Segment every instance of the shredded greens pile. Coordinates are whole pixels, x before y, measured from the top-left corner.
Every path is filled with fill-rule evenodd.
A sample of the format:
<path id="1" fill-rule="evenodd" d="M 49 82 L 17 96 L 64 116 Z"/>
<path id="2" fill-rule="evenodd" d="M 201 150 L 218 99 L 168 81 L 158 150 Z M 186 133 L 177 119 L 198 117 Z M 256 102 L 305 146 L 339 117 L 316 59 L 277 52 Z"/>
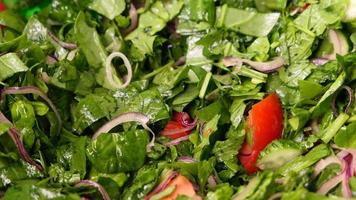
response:
<path id="1" fill-rule="evenodd" d="M 55 0 L 32 16 L 22 16 L 16 8 L 0 12 L 0 195 L 3 200 L 22 199 L 161 199 L 173 192 L 175 188 L 161 188 L 160 192 L 152 193 L 172 173 L 184 175 L 192 183 L 197 197 L 179 196 L 178 200 L 197 199 L 218 200 L 237 199 L 332 199 L 356 197 L 356 108 L 355 104 L 356 72 L 356 0 L 350 0 L 101 0 Z M 278 94 L 283 108 L 284 124 L 282 138 L 271 143 L 258 155 L 257 166 L 260 170 L 254 174 L 248 174 L 238 159 L 239 150 L 248 136 L 246 116 L 253 105 L 274 91 Z M 186 127 L 190 134 L 182 138 L 172 139 L 161 134 L 175 112 L 187 112 L 191 118 Z M 23 5 L 32 5 L 34 1 L 22 0 Z"/>

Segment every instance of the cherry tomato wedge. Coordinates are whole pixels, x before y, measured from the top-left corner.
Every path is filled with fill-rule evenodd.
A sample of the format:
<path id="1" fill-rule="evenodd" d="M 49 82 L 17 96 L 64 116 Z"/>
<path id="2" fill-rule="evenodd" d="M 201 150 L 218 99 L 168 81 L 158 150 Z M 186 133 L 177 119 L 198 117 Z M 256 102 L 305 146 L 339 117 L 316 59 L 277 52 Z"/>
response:
<path id="1" fill-rule="evenodd" d="M 174 139 L 180 138 L 190 134 L 192 130 L 193 129 L 194 129 L 197 123 L 197 119 L 196 118 L 193 122 L 192 120 L 188 114 L 184 112 L 175 112 L 172 118 L 167 124 L 164 129 L 160 134 L 169 138 Z"/>
<path id="2" fill-rule="evenodd" d="M 240 148 L 239 159 L 240 161 L 245 168 L 250 174 L 256 172 L 257 168 L 255 165 L 260 151 L 261 151 L 270 143 L 274 140 L 280 138 L 282 134 L 283 128 L 283 110 L 278 96 L 276 93 L 272 93 L 265 98 L 259 102 L 252 106 L 252 108 L 249 112 L 246 130 L 248 135 L 246 140 L 241 149 Z"/>
<path id="3" fill-rule="evenodd" d="M 167 187 L 174 186 L 175 186 L 175 188 L 174 192 L 170 194 L 170 195 L 163 198 L 162 200 L 175 200 L 178 196 L 183 195 L 187 196 L 193 199 L 200 199 L 199 196 L 197 196 L 193 186 L 191 182 L 185 177 L 181 175 L 179 175 L 171 181 L 168 185 Z"/>
<path id="4" fill-rule="evenodd" d="M 7 6 L 3 3 L 0 1 L 0 12 L 3 11 L 7 10 Z"/>

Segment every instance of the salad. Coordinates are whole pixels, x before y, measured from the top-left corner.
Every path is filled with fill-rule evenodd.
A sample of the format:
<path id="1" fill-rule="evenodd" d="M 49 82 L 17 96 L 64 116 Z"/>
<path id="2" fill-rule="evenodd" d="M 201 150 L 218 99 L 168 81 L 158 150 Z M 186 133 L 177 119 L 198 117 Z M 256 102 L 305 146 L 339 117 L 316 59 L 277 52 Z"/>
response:
<path id="1" fill-rule="evenodd" d="M 77 200 L 86 199 L 205 200 L 247 199 L 251 200 L 344 199 L 356 198 L 356 0 L 105 0 L 30 0 L 12 1 L 0 2 L 0 198 L 4 200 L 61 199 Z"/>

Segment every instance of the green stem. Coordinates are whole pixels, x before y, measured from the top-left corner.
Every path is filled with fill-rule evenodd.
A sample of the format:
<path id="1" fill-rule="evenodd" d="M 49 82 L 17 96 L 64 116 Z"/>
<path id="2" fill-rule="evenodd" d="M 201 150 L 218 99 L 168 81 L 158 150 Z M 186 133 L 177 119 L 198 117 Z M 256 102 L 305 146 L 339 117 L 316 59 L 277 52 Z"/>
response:
<path id="1" fill-rule="evenodd" d="M 327 128 L 322 131 L 322 133 L 321 140 L 326 143 L 330 143 L 329 142 L 335 135 L 338 131 L 345 123 L 349 118 L 349 115 L 345 114 L 346 113 L 341 113 L 335 120 L 334 122 L 330 124 Z"/>
<path id="2" fill-rule="evenodd" d="M 208 72 L 205 77 L 204 80 L 204 81 L 200 90 L 199 94 L 199 98 L 204 99 L 207 88 L 209 84 L 210 80 L 212 76 L 212 73 L 210 72 Z"/>

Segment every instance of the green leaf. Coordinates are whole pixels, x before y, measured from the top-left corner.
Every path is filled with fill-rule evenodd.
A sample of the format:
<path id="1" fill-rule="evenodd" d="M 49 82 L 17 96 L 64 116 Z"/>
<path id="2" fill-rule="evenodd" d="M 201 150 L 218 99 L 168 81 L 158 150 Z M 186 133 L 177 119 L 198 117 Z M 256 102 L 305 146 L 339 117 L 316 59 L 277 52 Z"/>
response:
<path id="1" fill-rule="evenodd" d="M 287 0 L 256 0 L 254 1 L 258 10 L 264 12 L 271 10 L 275 10 L 282 11 L 286 8 L 287 4 Z"/>
<path id="2" fill-rule="evenodd" d="M 91 125 L 91 124 L 113 112 L 116 106 L 115 101 L 111 96 L 105 95 L 107 96 L 102 96 L 99 94 L 91 94 L 84 97 L 86 98 L 81 99 L 76 107 L 74 112 L 73 115 L 74 122 L 72 127 L 74 131 L 80 133 L 84 131 L 84 129 Z"/>
<path id="3" fill-rule="evenodd" d="M 219 123 L 224 124 L 222 123 L 227 123 L 229 122 L 230 114 L 229 116 L 228 104 L 222 99 L 220 99 L 201 109 L 196 111 L 196 114 L 201 122 L 207 122 L 213 119 L 216 115 L 220 115 L 220 118 Z"/>
<path id="4" fill-rule="evenodd" d="M 29 103 L 25 101 L 20 100 L 13 103 L 10 108 L 12 119 L 13 122 L 16 127 L 21 128 L 31 128 L 34 126 L 36 118 L 35 117 L 35 112 L 33 106 Z"/>
<path id="5" fill-rule="evenodd" d="M 132 182 L 132 184 L 125 188 L 123 195 L 123 199 L 143 199 L 154 187 L 159 179 L 162 170 L 159 166 L 153 165 L 147 165 L 139 169 L 134 178 Z"/>
<path id="6" fill-rule="evenodd" d="M 61 191 L 55 188 L 46 188 L 41 186 L 37 186 L 32 183 L 26 183 L 24 184 L 20 184 L 10 187 L 5 193 L 3 199 L 6 200 L 20 199 L 25 200 L 31 200 L 35 198 L 39 200 L 52 200 L 50 199 L 57 200 L 80 200 L 80 196 L 76 194 L 65 194 L 61 193 Z"/>
<path id="7" fill-rule="evenodd" d="M 77 17 L 74 28 L 75 35 L 78 42 L 80 48 L 83 52 L 89 64 L 90 65 L 96 69 L 102 67 L 102 66 L 105 62 L 106 58 L 106 52 L 100 40 L 100 38 L 98 32 L 87 24 L 85 14 L 82 12 L 80 12 Z"/>
<path id="8" fill-rule="evenodd" d="M 310 100 L 317 96 L 318 95 L 323 91 L 323 87 L 317 83 L 309 81 L 304 80 L 300 80 L 299 82 L 300 96 L 301 100 Z"/>
<path id="9" fill-rule="evenodd" d="M 234 125 L 234 128 L 237 128 L 240 124 L 244 117 L 244 115 L 243 117 L 246 107 L 246 103 L 245 105 L 244 100 L 239 99 L 235 99 L 232 103 L 230 107 L 230 111 L 231 115 L 230 119 L 232 124 L 233 127 Z"/>
<path id="10" fill-rule="evenodd" d="M 0 72 L 1 70 L 0 77 L 0 81 L 2 81 L 10 77 L 16 73 L 20 72 L 24 72 L 28 70 L 27 66 L 23 63 L 21 59 L 14 53 L 8 53 L 0 57 Z"/>
<path id="11" fill-rule="evenodd" d="M 2 25 L 13 29 L 21 33 L 23 30 L 25 26 L 25 24 L 21 18 L 18 14 L 11 10 L 7 10 L 0 12 L 0 25 Z"/>
<path id="12" fill-rule="evenodd" d="M 227 7 L 225 4 L 221 9 L 221 14 L 218 19 L 218 25 L 222 26 L 235 31 L 248 35 L 259 37 L 267 36 L 271 32 L 272 28 L 276 25 L 280 15 L 280 13 L 260 13 L 253 11 L 244 10 L 235 8 Z M 241 16 L 237 18 L 236 16 Z"/>
<path id="13" fill-rule="evenodd" d="M 297 157 L 284 165 L 280 168 L 279 168 L 277 172 L 285 176 L 289 173 L 293 172 L 294 173 L 298 173 L 304 169 L 305 169 L 311 166 L 321 159 L 327 156 L 331 153 L 330 149 L 325 144 L 321 144 L 315 147 L 305 155 Z"/>
<path id="14" fill-rule="evenodd" d="M 270 48 L 270 44 L 268 38 L 266 37 L 259 37 L 247 48 L 247 52 L 252 53 L 253 53 L 256 55 L 255 58 L 257 61 L 264 61 L 268 60 L 269 56 L 268 53 Z"/>
<path id="15" fill-rule="evenodd" d="M 121 14 L 125 9 L 126 4 L 124 0 L 94 0 L 89 6 L 89 8 L 99 13 L 112 20 L 117 16 Z"/>
<path id="16" fill-rule="evenodd" d="M 343 128 L 341 128 L 336 135 L 334 139 L 335 144 L 340 147 L 349 148 L 356 148 L 356 134 L 354 134 L 354 133 L 356 129 L 356 122 L 354 122 Z"/>
<path id="17" fill-rule="evenodd" d="M 340 113 L 338 117 L 324 129 L 319 132 L 318 135 L 323 142 L 328 143 L 335 135 L 338 131 L 344 124 L 349 119 L 349 115 L 348 115 L 344 113 Z"/>
<path id="18" fill-rule="evenodd" d="M 216 200 L 231 199 L 232 195 L 233 195 L 233 191 L 232 187 L 228 186 L 230 185 L 226 183 L 222 184 L 220 184 L 215 187 L 213 191 L 210 191 L 207 193 L 206 200 Z"/>
<path id="19" fill-rule="evenodd" d="M 155 34 L 163 29 L 166 25 L 166 23 L 173 19 L 180 11 L 183 6 L 183 0 L 169 0 L 167 1 L 158 1 L 154 2 L 152 6 L 147 10 L 139 16 L 139 23 L 137 28 L 132 32 L 126 36 L 125 40 L 130 40 L 133 44 L 133 48 L 130 50 L 135 52 L 135 59 L 139 60 L 143 60 L 144 56 L 147 54 L 151 55 L 153 52 L 153 44 L 156 38 Z"/>
<path id="20" fill-rule="evenodd" d="M 98 171 L 103 173 L 107 173 L 130 172 L 139 169 L 144 163 L 146 155 L 146 147 L 149 141 L 147 131 L 143 130 L 129 130 L 131 131 L 120 133 L 105 133 L 101 135 L 95 140 L 91 142 L 87 148 L 87 155 L 93 167 Z"/>
<path id="21" fill-rule="evenodd" d="M 241 188 L 235 197 L 237 199 L 249 199 L 247 200 L 260 199 L 258 200 L 266 199 L 270 193 L 271 194 L 273 191 L 273 180 L 274 174 L 269 171 L 265 171 L 261 173 L 251 179 L 250 180 L 246 186 L 242 186 Z"/>
<path id="22" fill-rule="evenodd" d="M 238 171 L 239 167 L 237 163 L 237 158 L 238 150 L 241 146 L 245 139 L 245 131 L 242 125 L 240 128 L 234 128 L 232 125 L 229 130 L 226 134 L 226 140 L 222 141 L 218 141 L 216 142 L 212 151 L 215 155 L 217 159 L 217 161 L 222 162 L 231 170 L 234 172 Z"/>
<path id="23" fill-rule="evenodd" d="M 207 122 L 203 130 L 201 143 L 195 148 L 194 153 L 194 158 L 198 160 L 200 160 L 202 156 L 203 156 L 205 152 L 204 151 L 210 144 L 210 136 L 212 136 L 214 132 L 218 130 L 218 124 L 220 117 L 220 115 L 215 115 L 211 120 Z"/>

